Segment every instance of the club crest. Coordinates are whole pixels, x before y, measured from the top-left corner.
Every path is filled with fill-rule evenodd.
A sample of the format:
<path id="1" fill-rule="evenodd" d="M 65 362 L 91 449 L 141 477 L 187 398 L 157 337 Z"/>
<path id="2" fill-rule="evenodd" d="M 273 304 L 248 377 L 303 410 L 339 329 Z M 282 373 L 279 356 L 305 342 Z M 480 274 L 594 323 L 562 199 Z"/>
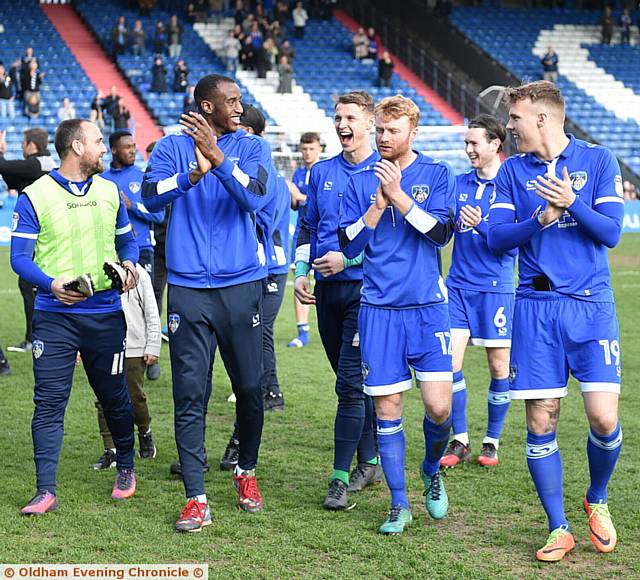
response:
<path id="1" fill-rule="evenodd" d="M 12 232 L 16 231 L 18 226 L 19 220 L 19 215 L 17 212 L 13 212 L 12 217 L 12 221 L 11 230 Z"/>
<path id="2" fill-rule="evenodd" d="M 180 323 L 180 314 L 170 313 L 168 316 L 168 327 L 171 333 L 174 334 L 178 330 Z"/>
<path id="3" fill-rule="evenodd" d="M 427 198 L 429 194 L 429 185 L 419 184 L 421 185 L 416 185 L 412 186 L 411 193 L 414 199 L 419 203 L 423 203 Z"/>
<path id="4" fill-rule="evenodd" d="M 510 366 L 508 378 L 509 383 L 512 384 L 517 376 L 518 370 L 516 366 Z"/>
<path id="5" fill-rule="evenodd" d="M 131 192 L 135 194 L 136 193 L 140 191 L 141 187 L 141 186 L 140 182 L 130 182 L 129 184 L 129 188 Z"/>
<path id="6" fill-rule="evenodd" d="M 32 345 L 32 350 L 33 356 L 35 359 L 39 359 L 42 355 L 44 351 L 44 345 L 43 341 L 39 340 L 33 340 Z"/>
<path id="7" fill-rule="evenodd" d="M 577 192 L 581 190 L 586 184 L 588 180 L 588 176 L 586 171 L 576 171 L 578 172 L 573 172 L 569 175 L 571 183 L 573 190 Z"/>
<path id="8" fill-rule="evenodd" d="M 361 366 L 362 366 L 362 372 L 363 380 L 366 380 L 368 377 L 370 370 L 370 368 L 368 364 L 363 362 Z"/>

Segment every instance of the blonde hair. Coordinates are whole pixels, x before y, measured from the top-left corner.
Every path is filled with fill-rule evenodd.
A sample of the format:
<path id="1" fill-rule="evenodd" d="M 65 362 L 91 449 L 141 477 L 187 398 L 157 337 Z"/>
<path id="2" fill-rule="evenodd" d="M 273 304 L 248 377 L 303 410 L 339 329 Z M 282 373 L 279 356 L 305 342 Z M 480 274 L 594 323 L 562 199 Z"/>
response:
<path id="1" fill-rule="evenodd" d="M 511 105 L 528 98 L 532 103 L 540 101 L 557 107 L 564 111 L 565 107 L 565 103 L 564 98 L 556 85 L 549 81 L 540 80 L 521 85 L 517 87 L 508 87 L 505 93 L 505 97 Z"/>
<path id="2" fill-rule="evenodd" d="M 417 128 L 420 116 L 420 111 L 416 104 L 411 100 L 401 95 L 394 95 L 396 96 L 387 97 L 381 100 L 375 108 L 375 114 L 394 119 L 398 119 L 404 116 L 408 117 L 412 128 Z"/>

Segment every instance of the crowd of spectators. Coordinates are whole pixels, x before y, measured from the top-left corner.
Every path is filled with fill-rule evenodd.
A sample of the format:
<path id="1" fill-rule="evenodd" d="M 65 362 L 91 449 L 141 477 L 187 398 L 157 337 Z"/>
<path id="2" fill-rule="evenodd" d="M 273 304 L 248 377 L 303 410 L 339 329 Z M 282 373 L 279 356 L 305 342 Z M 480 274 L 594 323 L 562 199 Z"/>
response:
<path id="1" fill-rule="evenodd" d="M 17 105 L 30 120 L 38 118 L 40 114 L 41 96 L 42 85 L 45 74 L 40 68 L 32 47 L 28 46 L 22 57 L 14 61 L 7 70 L 4 63 L 0 60 L 0 118 L 14 119 L 16 115 Z"/>

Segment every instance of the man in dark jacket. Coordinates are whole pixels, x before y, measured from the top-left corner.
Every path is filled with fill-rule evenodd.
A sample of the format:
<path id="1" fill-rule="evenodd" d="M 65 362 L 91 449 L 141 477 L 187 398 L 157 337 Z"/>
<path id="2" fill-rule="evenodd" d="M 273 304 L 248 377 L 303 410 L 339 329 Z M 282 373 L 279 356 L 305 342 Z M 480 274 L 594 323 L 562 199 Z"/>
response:
<path id="1" fill-rule="evenodd" d="M 54 168 L 54 163 L 50 153 L 47 148 L 48 144 L 48 134 L 43 128 L 33 128 L 25 131 L 22 146 L 24 160 L 5 160 L 6 147 L 5 132 L 0 130 L 0 174 L 6 183 L 8 188 L 21 192 L 40 177 Z M 31 350 L 31 323 L 33 314 L 35 294 L 35 288 L 29 283 L 19 278 L 19 288 L 22 295 L 26 322 L 25 340 L 18 345 L 8 347 L 7 351 L 18 352 L 26 352 Z"/>

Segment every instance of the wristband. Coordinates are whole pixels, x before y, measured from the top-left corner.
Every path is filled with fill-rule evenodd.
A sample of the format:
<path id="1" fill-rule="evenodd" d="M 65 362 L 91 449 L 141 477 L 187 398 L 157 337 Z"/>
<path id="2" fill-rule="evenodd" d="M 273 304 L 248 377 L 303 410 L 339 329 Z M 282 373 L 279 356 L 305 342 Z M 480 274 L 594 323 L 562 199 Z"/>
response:
<path id="1" fill-rule="evenodd" d="M 304 276 L 306 277 L 311 269 L 310 265 L 306 262 L 302 261 L 297 261 L 296 264 L 295 273 L 295 277 Z"/>

